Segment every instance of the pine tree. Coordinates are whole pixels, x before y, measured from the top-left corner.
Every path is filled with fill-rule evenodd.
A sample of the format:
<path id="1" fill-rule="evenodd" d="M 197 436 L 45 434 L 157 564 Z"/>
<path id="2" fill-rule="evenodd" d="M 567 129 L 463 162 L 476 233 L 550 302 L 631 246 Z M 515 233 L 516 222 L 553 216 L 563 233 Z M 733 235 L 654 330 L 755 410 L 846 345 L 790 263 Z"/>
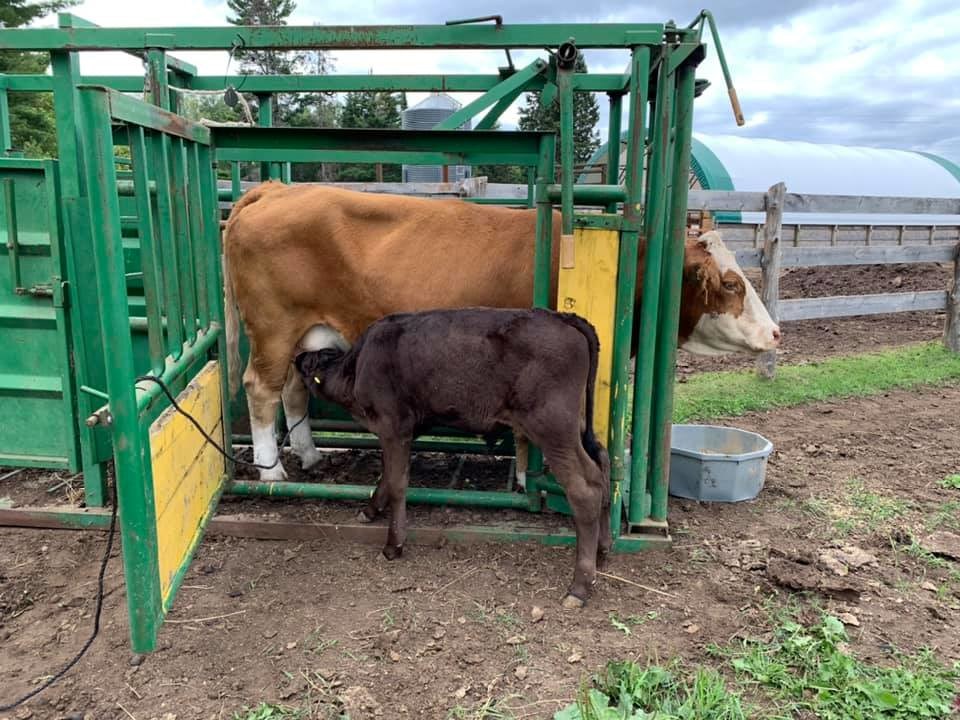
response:
<path id="1" fill-rule="evenodd" d="M 57 157 L 57 147 L 55 119 L 52 96 L 46 93 L 10 93 L 8 97 L 10 130 L 13 149 L 21 151 L 31 157 Z M 23 0 L 1 0 L 0 5 L 0 25 L 9 29 L 28 24 L 34 20 L 64 9 L 74 4 L 77 0 L 49 0 L 45 2 L 30 3 Z M 45 72 L 49 64 L 49 57 L 47 53 L 0 51 L 0 73 L 17 73 L 40 74 Z"/>
<path id="2" fill-rule="evenodd" d="M 340 114 L 339 126 L 345 128 L 399 128 L 401 124 L 401 111 L 406 105 L 405 95 L 401 93 L 370 91 L 348 93 Z M 357 182 L 372 182 L 376 176 L 375 166 L 370 164 L 345 164 L 340 166 L 337 176 L 338 181 Z M 383 181 L 388 182 L 399 182 L 401 178 L 401 169 L 399 165 L 384 164 L 383 169 Z"/>
<path id="3" fill-rule="evenodd" d="M 574 93 L 574 154 L 575 162 L 582 163 L 587 161 L 599 146 L 600 142 L 596 126 L 599 120 L 599 105 L 593 94 L 583 93 Z M 519 129 L 559 133 L 560 117 L 559 96 L 555 97 L 552 103 L 546 107 L 542 105 L 540 92 L 527 94 L 524 105 L 520 110 Z M 586 63 L 581 53 L 576 60 L 575 73 L 587 73 Z M 560 158 L 560 145 L 558 141 L 557 146 L 557 158 Z"/>
<path id="4" fill-rule="evenodd" d="M 241 71 L 245 74 L 276 75 L 303 74 L 318 75 L 327 74 L 332 68 L 332 58 L 324 51 L 238 50 L 234 55 L 241 63 Z M 336 109 L 331 93 L 299 93 L 274 96 L 273 124 L 279 126 L 308 127 L 332 127 L 336 120 Z M 236 25 L 259 25 L 284 26 L 296 8 L 295 0 L 228 0 L 227 5 L 234 15 L 227 17 L 227 21 Z M 320 179 L 325 175 L 323 165 L 316 163 L 302 163 L 293 165 L 292 174 L 294 181 L 310 181 Z"/>

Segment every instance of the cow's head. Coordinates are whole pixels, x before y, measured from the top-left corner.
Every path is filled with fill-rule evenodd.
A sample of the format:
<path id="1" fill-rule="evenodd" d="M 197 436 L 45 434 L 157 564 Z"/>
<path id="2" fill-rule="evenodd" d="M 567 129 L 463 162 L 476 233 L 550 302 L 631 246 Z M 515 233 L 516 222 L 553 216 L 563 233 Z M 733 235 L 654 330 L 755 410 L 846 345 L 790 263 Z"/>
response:
<path id="1" fill-rule="evenodd" d="M 775 349 L 780 341 L 780 329 L 772 320 L 754 288 L 745 277 L 733 254 L 725 245 L 715 230 L 702 235 L 697 242 L 686 244 L 679 338 L 680 347 L 695 354 L 716 355 L 737 352 L 759 353 Z"/>

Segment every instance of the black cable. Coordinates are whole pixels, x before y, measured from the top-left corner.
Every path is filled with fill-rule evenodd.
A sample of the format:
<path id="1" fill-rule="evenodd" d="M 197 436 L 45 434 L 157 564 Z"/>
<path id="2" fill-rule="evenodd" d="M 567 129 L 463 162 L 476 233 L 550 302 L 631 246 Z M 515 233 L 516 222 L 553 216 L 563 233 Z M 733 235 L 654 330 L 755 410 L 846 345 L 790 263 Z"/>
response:
<path id="1" fill-rule="evenodd" d="M 51 686 L 76 665 L 89 649 L 99 633 L 104 591 L 104 579 L 114 540 L 118 505 L 116 479 L 111 487 L 112 503 L 111 517 L 106 550 L 99 570 L 93 632 L 75 657 L 57 673 L 51 677 L 43 684 L 10 704 L 0 706 L 0 713 L 13 710 Z M 177 412 L 185 416 L 211 445 L 227 459 L 232 462 L 261 469 L 271 469 L 280 463 L 280 455 L 272 465 L 267 466 L 234 458 L 215 442 L 194 417 L 180 407 L 164 382 L 156 376 L 146 375 L 136 378 L 136 382 L 151 381 L 159 386 Z M 292 431 L 308 418 L 309 411 L 289 429 L 280 444 L 281 448 L 285 445 Z"/>
<path id="2" fill-rule="evenodd" d="M 111 554 L 115 533 L 117 513 L 117 499 L 116 480 L 111 487 L 112 501 L 111 517 L 106 549 L 99 570 L 93 631 L 91 635 L 74 658 L 57 673 L 40 686 L 32 690 L 12 703 L 0 706 L 0 713 L 13 710 L 51 686 L 77 664 L 89 649 L 99 633 L 104 591 L 104 578 Z"/>
<path id="3" fill-rule="evenodd" d="M 204 429 L 195 418 L 181 408 L 164 382 L 158 377 L 151 375 L 145 375 L 136 378 L 136 382 L 147 381 L 153 382 L 159 386 L 177 412 L 183 415 L 190 421 L 209 443 L 229 461 L 238 464 L 265 470 L 274 469 L 280 462 L 280 453 L 274 463 L 268 466 L 238 459 L 228 454 Z M 280 444 L 280 449 L 285 445 L 293 430 L 307 419 L 309 412 L 308 410 L 303 417 L 290 427 Z"/>

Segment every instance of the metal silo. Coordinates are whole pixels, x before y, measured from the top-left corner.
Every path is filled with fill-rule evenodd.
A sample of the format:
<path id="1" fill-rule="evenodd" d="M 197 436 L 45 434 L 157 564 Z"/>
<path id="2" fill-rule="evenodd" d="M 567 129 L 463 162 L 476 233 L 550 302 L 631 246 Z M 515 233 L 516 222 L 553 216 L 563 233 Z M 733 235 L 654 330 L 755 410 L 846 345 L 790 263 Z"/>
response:
<path id="1" fill-rule="evenodd" d="M 426 130 L 431 129 L 461 108 L 461 104 L 448 95 L 440 93 L 434 93 L 416 105 L 401 112 L 401 127 L 405 129 Z M 402 166 L 402 182 L 443 182 L 443 166 L 435 165 L 406 165 Z M 471 177 L 471 166 L 448 166 L 448 181 L 452 182 Z M 468 121 L 457 129 L 471 130 L 471 123 Z"/>

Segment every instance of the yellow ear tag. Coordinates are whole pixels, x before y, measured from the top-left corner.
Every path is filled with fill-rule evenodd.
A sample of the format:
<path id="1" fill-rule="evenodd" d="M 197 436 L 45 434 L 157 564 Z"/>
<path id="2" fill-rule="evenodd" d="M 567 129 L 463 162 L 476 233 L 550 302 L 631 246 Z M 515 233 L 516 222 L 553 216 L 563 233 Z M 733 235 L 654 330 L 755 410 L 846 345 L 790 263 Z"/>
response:
<path id="1" fill-rule="evenodd" d="M 321 382 L 319 378 L 315 376 L 313 378 L 316 384 L 321 384 Z"/>

